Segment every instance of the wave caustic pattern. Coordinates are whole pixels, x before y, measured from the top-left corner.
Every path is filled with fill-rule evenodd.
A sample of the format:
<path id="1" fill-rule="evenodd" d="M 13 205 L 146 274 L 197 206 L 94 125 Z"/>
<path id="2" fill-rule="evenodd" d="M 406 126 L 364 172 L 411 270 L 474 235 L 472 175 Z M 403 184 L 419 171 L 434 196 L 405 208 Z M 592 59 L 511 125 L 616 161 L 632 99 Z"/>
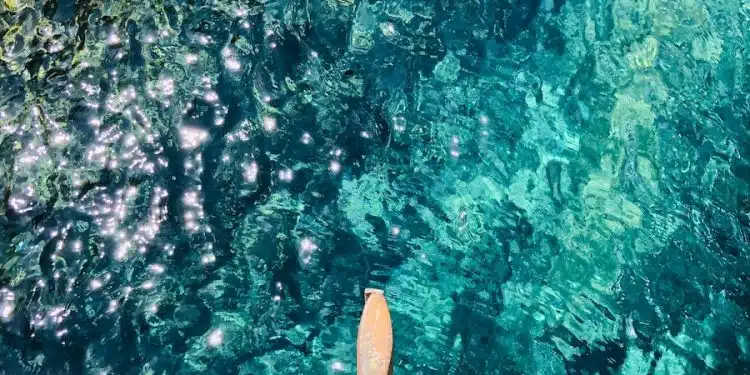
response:
<path id="1" fill-rule="evenodd" d="M 750 373 L 750 0 L 243 0 L 2 0 L 0 10 L 0 374 L 354 374 L 356 339 L 365 288 L 384 289 L 393 323 L 394 374 L 576 374 L 669 375 Z"/>

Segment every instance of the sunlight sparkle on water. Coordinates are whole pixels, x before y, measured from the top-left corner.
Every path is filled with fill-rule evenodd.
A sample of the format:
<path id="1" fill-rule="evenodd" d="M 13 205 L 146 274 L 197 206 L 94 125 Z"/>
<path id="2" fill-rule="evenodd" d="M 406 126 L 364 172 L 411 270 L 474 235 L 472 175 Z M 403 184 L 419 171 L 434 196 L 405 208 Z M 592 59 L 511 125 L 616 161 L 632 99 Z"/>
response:
<path id="1" fill-rule="evenodd" d="M 183 149 L 192 149 L 196 148 L 200 145 L 207 140 L 209 135 L 207 131 L 197 127 L 187 126 L 182 126 L 180 129 L 180 135 L 181 145 Z"/>
<path id="2" fill-rule="evenodd" d="M 264 116 L 262 121 L 264 130 L 267 132 L 274 132 L 277 128 L 277 123 L 276 119 L 270 116 Z"/>
<path id="3" fill-rule="evenodd" d="M 209 334 L 207 338 L 207 343 L 209 347 L 217 347 L 224 343 L 224 335 L 221 329 L 216 329 Z"/>

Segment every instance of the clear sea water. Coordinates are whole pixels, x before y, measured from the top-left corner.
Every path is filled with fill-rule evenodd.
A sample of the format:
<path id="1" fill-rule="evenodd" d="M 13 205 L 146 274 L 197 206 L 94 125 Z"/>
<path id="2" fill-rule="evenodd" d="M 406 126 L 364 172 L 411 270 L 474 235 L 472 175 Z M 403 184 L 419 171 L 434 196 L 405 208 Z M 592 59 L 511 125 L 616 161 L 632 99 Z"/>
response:
<path id="1" fill-rule="evenodd" d="M 384 288 L 391 310 L 395 341 L 393 374 L 633 375 L 750 374 L 750 0 L 2 0 L 0 8 L 0 374 L 354 374 L 357 327 L 366 287 Z"/>

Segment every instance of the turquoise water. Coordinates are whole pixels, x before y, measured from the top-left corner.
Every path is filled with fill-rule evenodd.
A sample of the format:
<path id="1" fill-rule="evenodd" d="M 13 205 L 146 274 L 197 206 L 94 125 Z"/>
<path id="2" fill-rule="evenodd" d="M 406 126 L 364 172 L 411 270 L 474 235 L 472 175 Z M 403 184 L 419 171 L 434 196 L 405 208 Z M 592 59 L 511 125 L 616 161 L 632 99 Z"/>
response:
<path id="1" fill-rule="evenodd" d="M 357 326 L 365 287 L 383 288 L 390 304 L 395 336 L 394 374 L 596 374 L 600 375 L 750 374 L 750 0 L 247 0 L 243 1 L 3 0 L 0 4 L 0 359 L 2 374 L 354 374 Z"/>

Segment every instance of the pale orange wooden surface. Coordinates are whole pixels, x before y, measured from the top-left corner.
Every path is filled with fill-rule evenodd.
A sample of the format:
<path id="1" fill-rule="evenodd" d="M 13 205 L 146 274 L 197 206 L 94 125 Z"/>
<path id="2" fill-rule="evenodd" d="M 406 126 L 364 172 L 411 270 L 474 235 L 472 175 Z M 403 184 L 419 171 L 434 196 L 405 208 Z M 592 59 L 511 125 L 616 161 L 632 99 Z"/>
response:
<path id="1" fill-rule="evenodd" d="M 365 304 L 361 318 L 359 327 L 357 345 L 357 375 L 388 375 L 390 369 L 393 344 L 392 325 L 388 306 L 383 291 L 375 289 L 365 289 Z"/>

